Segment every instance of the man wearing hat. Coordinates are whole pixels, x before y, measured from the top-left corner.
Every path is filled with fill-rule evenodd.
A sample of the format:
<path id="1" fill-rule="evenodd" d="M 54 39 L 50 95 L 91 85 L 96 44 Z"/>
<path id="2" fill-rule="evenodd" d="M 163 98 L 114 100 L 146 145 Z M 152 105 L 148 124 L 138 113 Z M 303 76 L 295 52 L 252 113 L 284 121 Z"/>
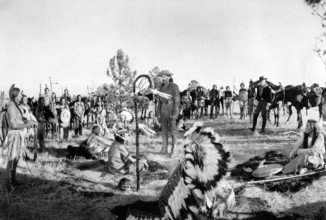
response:
<path id="1" fill-rule="evenodd" d="M 168 139 L 169 133 L 171 133 L 172 143 L 171 155 L 172 155 L 176 141 L 176 119 L 178 118 L 179 112 L 180 98 L 180 94 L 178 85 L 170 81 L 172 75 L 173 75 L 170 71 L 166 70 L 162 70 L 157 76 L 162 78 L 162 83 L 159 88 L 159 92 L 165 93 L 171 95 L 172 97 L 171 99 L 167 99 L 163 97 L 159 96 L 158 99 L 158 108 L 157 115 L 161 124 L 162 134 L 162 148 L 160 153 L 167 154 L 168 152 Z"/>
<path id="2" fill-rule="evenodd" d="M 253 118 L 253 124 L 252 128 L 250 128 L 251 131 L 255 131 L 258 117 L 259 113 L 262 112 L 262 120 L 263 118 L 261 133 L 265 133 L 265 129 L 267 118 L 267 110 L 269 107 L 271 103 L 272 99 L 272 92 L 270 87 L 271 87 L 276 90 L 279 88 L 275 85 L 271 83 L 266 81 L 268 79 L 262 76 L 261 76 L 257 82 L 253 83 L 252 84 L 252 88 L 257 88 L 256 93 L 256 99 L 258 102 L 258 104 L 255 110 Z"/>

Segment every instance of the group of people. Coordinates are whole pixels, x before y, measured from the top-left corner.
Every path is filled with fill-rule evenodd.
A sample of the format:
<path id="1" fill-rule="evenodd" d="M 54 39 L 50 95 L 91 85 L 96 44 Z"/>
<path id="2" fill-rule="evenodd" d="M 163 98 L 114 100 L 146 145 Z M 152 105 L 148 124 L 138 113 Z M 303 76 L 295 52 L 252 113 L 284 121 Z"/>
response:
<path id="1" fill-rule="evenodd" d="M 98 159 L 105 153 L 108 157 L 108 168 L 113 173 L 128 173 L 128 168 L 135 160 L 124 147 L 130 133 L 136 131 L 135 123 L 126 116 L 128 109 L 122 109 L 121 114 L 116 114 L 99 96 L 82 100 L 81 95 L 71 98 L 67 89 L 59 100 L 46 88 L 44 94 L 40 96 L 36 107 L 31 109 L 26 96 L 16 87 L 12 87 L 9 92 L 10 101 L 6 105 L 7 110 L 5 115 L 8 128 L 5 144 L 8 148 L 7 181 L 9 188 L 19 184 L 15 177 L 17 164 L 21 154 L 26 150 L 26 135 L 35 129 L 41 152 L 45 147 L 44 140 L 46 132 L 47 123 L 57 124 L 63 140 L 67 140 L 70 128 L 74 128 L 76 136 L 83 134 L 83 128 L 89 122 L 93 123 L 91 135 L 76 147 L 68 145 L 68 159 L 77 156 L 83 156 L 88 159 Z M 172 155 L 177 141 L 177 121 L 182 111 L 183 117 L 191 115 L 193 105 L 200 108 L 201 117 L 205 108 L 202 102 L 205 93 L 199 88 L 194 91 L 188 90 L 184 96 L 180 97 L 179 87 L 171 79 L 172 73 L 166 69 L 157 74 L 162 80 L 157 92 L 153 91 L 157 101 L 154 114 L 151 110 L 145 121 L 138 126 L 139 132 L 148 135 L 155 135 L 160 130 L 162 138 L 162 147 L 160 153 Z M 221 108 L 223 113 L 224 106 L 230 117 L 232 116 L 232 101 L 238 100 L 240 105 L 240 117 L 244 119 L 247 111 L 253 124 L 250 130 L 255 131 L 259 114 L 262 113 L 262 133 L 264 133 L 267 119 L 266 112 L 271 102 L 272 90 L 277 90 L 278 86 L 271 83 L 264 77 L 260 77 L 258 81 L 249 83 L 249 89 L 245 89 L 245 85 L 241 83 L 239 93 L 231 92 L 230 87 L 226 87 L 226 91 L 218 90 L 215 84 L 208 94 L 211 107 L 210 112 L 210 118 L 218 118 Z M 325 141 L 325 124 L 310 120 L 301 138 L 289 154 L 289 158 L 295 158 L 301 154 L 303 166 L 309 163 L 315 167 L 324 166 Z M 325 105 L 326 101 L 324 96 L 322 101 Z M 168 148 L 170 142 L 172 148 Z M 254 110 L 254 101 L 256 105 Z"/>
<path id="2" fill-rule="evenodd" d="M 195 89 L 190 89 L 186 90 L 185 94 L 181 98 L 182 108 L 184 117 L 190 119 L 194 118 L 199 119 L 205 116 L 209 116 L 210 119 L 215 119 L 222 116 L 226 114 L 227 117 L 232 119 L 234 116 L 233 112 L 234 110 L 234 103 L 238 102 L 240 109 L 240 119 L 245 119 L 248 115 L 251 121 L 252 119 L 254 104 L 253 100 L 255 96 L 255 91 L 254 87 L 250 84 L 248 89 L 245 88 L 245 84 L 241 82 L 239 92 L 237 94 L 234 88 L 233 92 L 230 87 L 231 86 L 226 86 L 225 91 L 223 86 L 219 88 L 221 89 L 218 89 L 217 85 L 213 85 L 212 89 L 205 89 L 201 86 L 199 86 Z"/>

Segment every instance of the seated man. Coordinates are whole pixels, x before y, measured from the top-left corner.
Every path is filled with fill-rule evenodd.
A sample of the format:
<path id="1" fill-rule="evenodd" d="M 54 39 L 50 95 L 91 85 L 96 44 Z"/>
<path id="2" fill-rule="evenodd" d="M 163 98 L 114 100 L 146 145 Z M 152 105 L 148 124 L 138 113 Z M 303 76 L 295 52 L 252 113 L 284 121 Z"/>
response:
<path id="1" fill-rule="evenodd" d="M 105 118 L 99 115 L 98 114 L 96 121 L 96 125 L 100 127 L 100 135 L 110 139 L 114 140 L 114 136 L 113 131 L 115 129 L 112 129 L 108 128 L 106 122 Z"/>
<path id="2" fill-rule="evenodd" d="M 67 147 L 68 153 L 67 157 L 68 159 L 72 159 L 76 156 L 82 156 L 88 159 L 96 160 L 101 154 L 102 153 L 108 151 L 108 150 L 112 143 L 113 142 L 101 136 L 100 135 L 100 128 L 97 124 L 92 128 L 92 132 L 91 136 L 82 142 L 79 147 L 75 147 L 70 145 Z"/>
<path id="3" fill-rule="evenodd" d="M 126 130 L 122 128 L 118 128 L 115 133 L 115 141 L 110 148 L 109 152 L 108 153 L 108 164 L 107 164 L 109 172 L 113 174 L 125 174 L 129 173 L 129 166 L 136 161 L 136 159 L 132 157 L 124 146 L 126 138 Z"/>
<path id="4" fill-rule="evenodd" d="M 136 170 L 134 166 L 133 166 L 136 161 L 136 159 L 130 155 L 124 145 L 126 140 L 126 133 L 127 133 L 124 129 L 120 128 L 118 128 L 115 133 L 115 141 L 111 146 L 108 155 L 108 160 L 107 167 L 108 171 L 112 174 L 125 174 L 134 173 Z M 147 170 L 148 168 L 148 164 L 147 166 L 146 160 L 142 159 L 141 161 L 140 159 L 140 166 L 142 170 Z"/>
<path id="5" fill-rule="evenodd" d="M 299 140 L 294 144 L 293 148 L 289 154 L 289 158 L 292 159 L 283 169 L 283 173 L 287 174 L 290 173 L 295 173 L 299 169 L 306 167 L 314 169 L 324 167 L 324 159 L 325 149 L 324 140 L 324 136 L 322 132 L 323 128 L 321 124 L 314 120 L 309 119 L 306 124 L 306 127 Z"/>
<path id="6" fill-rule="evenodd" d="M 157 117 L 153 116 L 153 112 L 151 111 L 150 110 L 148 117 L 146 119 L 146 126 L 151 129 L 155 131 L 159 131 L 160 129 L 160 123 L 158 121 Z"/>

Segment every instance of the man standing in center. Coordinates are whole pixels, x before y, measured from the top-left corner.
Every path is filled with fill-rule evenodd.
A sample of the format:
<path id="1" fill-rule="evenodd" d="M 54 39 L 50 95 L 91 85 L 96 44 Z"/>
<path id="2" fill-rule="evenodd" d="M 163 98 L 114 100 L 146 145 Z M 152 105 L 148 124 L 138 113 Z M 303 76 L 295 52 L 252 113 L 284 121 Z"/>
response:
<path id="1" fill-rule="evenodd" d="M 158 99 L 158 108 L 157 115 L 161 124 L 162 134 L 162 148 L 160 153 L 167 154 L 168 152 L 168 141 L 169 133 L 171 133 L 172 142 L 171 155 L 173 154 L 174 147 L 176 143 L 176 119 L 178 118 L 179 112 L 180 98 L 180 94 L 178 85 L 170 81 L 170 79 L 173 74 L 167 70 L 162 70 L 157 76 L 162 78 L 162 83 L 159 88 L 159 92 L 168 94 L 172 96 L 169 100 L 159 96 Z"/>
<path id="2" fill-rule="evenodd" d="M 263 134 L 265 133 L 265 129 L 267 118 L 267 111 L 272 101 L 272 92 L 271 87 L 274 91 L 278 89 L 278 87 L 270 82 L 266 81 L 268 79 L 262 76 L 261 76 L 257 82 L 253 83 L 252 84 L 252 88 L 257 88 L 256 97 L 258 104 L 255 110 L 253 118 L 253 124 L 252 128 L 250 128 L 251 131 L 255 131 L 258 117 L 260 112 L 262 112 L 262 126 L 261 133 Z"/>

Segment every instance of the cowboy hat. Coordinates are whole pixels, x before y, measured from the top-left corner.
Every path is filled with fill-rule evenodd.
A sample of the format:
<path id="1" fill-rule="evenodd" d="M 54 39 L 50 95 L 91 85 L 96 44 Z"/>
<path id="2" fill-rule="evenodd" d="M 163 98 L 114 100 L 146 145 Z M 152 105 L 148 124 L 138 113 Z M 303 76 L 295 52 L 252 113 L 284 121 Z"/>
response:
<path id="1" fill-rule="evenodd" d="M 163 70 L 159 72 L 157 76 L 157 77 L 161 77 L 165 75 L 167 76 L 171 76 L 174 74 L 172 73 L 168 70 Z"/>
<path id="2" fill-rule="evenodd" d="M 260 76 L 259 79 L 259 81 L 266 80 L 267 80 L 267 78 L 263 76 Z"/>

